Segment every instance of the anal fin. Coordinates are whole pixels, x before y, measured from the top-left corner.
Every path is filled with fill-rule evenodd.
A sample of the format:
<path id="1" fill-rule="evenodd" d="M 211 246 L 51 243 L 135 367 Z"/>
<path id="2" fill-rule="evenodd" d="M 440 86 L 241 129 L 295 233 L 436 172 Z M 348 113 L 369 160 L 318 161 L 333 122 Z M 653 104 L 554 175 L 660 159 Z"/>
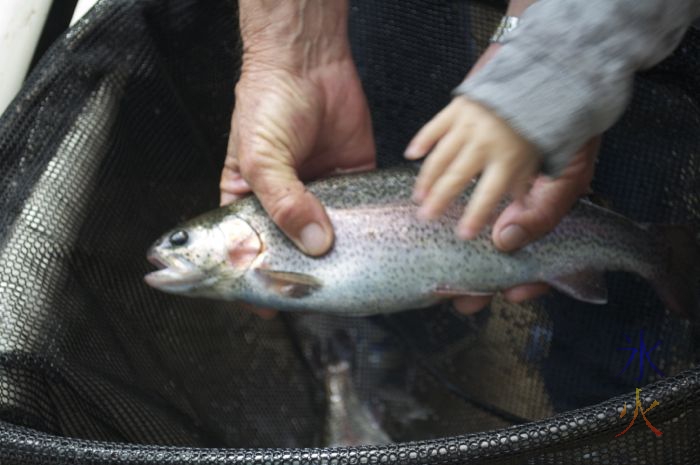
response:
<path id="1" fill-rule="evenodd" d="M 603 273 L 589 270 L 586 270 L 567 275 L 559 276 L 546 280 L 547 283 L 559 291 L 575 299 L 585 302 L 595 304 L 605 304 L 608 300 L 608 294 Z"/>

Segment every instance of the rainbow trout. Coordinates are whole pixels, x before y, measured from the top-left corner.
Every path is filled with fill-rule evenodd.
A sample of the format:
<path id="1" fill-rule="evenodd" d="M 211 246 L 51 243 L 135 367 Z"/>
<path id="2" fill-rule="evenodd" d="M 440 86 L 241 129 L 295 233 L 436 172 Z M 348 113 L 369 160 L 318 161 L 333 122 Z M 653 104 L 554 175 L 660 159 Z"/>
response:
<path id="1" fill-rule="evenodd" d="M 683 228 L 642 225 L 586 201 L 579 201 L 551 233 L 515 252 L 506 254 L 495 249 L 488 229 L 474 240 L 462 241 L 455 236 L 456 225 L 473 187 L 467 190 L 438 221 L 422 222 L 416 219 L 417 206 L 409 199 L 418 169 L 411 166 L 324 179 L 307 186 L 325 205 L 336 232 L 332 250 L 318 259 L 304 255 L 277 228 L 253 195 L 202 215 L 163 235 L 148 252 L 148 259 L 160 269 L 145 276 L 146 283 L 168 293 L 241 301 L 282 310 L 310 310 L 356 315 L 385 313 L 429 306 L 442 299 L 468 295 L 486 295 L 523 283 L 544 282 L 575 299 L 595 303 L 606 303 L 607 294 L 602 275 L 604 271 L 625 271 L 637 274 L 650 281 L 668 308 L 688 317 L 696 315 L 698 308 L 696 272 L 699 256 L 696 237 Z"/>

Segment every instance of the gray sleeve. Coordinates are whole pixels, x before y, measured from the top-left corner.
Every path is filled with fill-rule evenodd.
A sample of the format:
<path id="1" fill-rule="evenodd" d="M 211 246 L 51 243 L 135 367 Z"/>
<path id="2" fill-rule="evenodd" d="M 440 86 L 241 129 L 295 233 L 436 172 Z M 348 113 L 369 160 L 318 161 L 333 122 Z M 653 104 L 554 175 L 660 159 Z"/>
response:
<path id="1" fill-rule="evenodd" d="M 454 92 L 486 106 L 508 122 L 512 128 L 536 145 L 543 156 L 543 173 L 559 175 L 576 151 L 591 137 L 609 128 L 622 114 L 630 97 L 635 71 L 653 66 L 673 51 L 694 19 L 700 14 L 700 0 L 541 0 L 528 8 L 522 16 L 519 25 L 506 39 L 503 46 L 490 62 L 459 86 Z"/>

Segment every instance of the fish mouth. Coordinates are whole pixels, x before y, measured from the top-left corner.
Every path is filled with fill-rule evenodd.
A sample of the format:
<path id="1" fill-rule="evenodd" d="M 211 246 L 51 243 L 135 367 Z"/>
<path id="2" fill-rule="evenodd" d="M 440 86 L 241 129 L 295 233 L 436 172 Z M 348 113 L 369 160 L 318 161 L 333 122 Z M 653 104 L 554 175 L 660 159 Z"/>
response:
<path id="1" fill-rule="evenodd" d="M 145 282 L 152 287 L 165 291 L 174 292 L 187 292 L 206 279 L 206 275 L 191 262 L 179 256 L 170 256 L 167 260 L 160 255 L 156 249 L 151 249 L 147 254 L 147 260 L 159 269 L 149 273 L 144 277 Z"/>

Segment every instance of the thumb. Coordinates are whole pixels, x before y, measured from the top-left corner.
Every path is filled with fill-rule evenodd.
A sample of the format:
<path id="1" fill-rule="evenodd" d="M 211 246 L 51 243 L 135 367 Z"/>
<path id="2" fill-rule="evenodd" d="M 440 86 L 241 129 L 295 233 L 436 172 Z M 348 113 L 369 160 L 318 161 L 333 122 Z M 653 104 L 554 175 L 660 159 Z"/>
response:
<path id="1" fill-rule="evenodd" d="M 241 174 L 246 180 L 264 208 L 278 227 L 306 254 L 316 256 L 326 253 L 332 245 L 333 239 L 333 231 L 332 226 L 323 206 L 317 198 L 307 190 L 300 180 L 294 167 L 278 159 L 266 159 L 262 157 L 249 157 L 250 162 L 246 163 L 244 159 L 241 160 Z"/>
<path id="2" fill-rule="evenodd" d="M 492 238 L 496 247 L 506 252 L 515 250 L 545 235 L 555 228 L 572 207 L 579 197 L 589 191 L 589 187 L 595 168 L 595 161 L 602 139 L 598 136 L 589 140 L 577 153 L 559 178 L 553 179 L 543 176 L 537 178 L 532 188 L 524 200 L 517 200 L 508 206 L 499 217 L 493 227 Z"/>
<path id="3" fill-rule="evenodd" d="M 571 208 L 578 198 L 583 192 L 577 183 L 565 179 L 549 180 L 541 176 L 536 181 L 528 195 L 524 200 L 517 200 L 509 205 L 499 217 L 494 225 L 492 238 L 497 248 L 507 252 L 515 250 L 529 243 L 538 239 L 554 229 Z"/>

